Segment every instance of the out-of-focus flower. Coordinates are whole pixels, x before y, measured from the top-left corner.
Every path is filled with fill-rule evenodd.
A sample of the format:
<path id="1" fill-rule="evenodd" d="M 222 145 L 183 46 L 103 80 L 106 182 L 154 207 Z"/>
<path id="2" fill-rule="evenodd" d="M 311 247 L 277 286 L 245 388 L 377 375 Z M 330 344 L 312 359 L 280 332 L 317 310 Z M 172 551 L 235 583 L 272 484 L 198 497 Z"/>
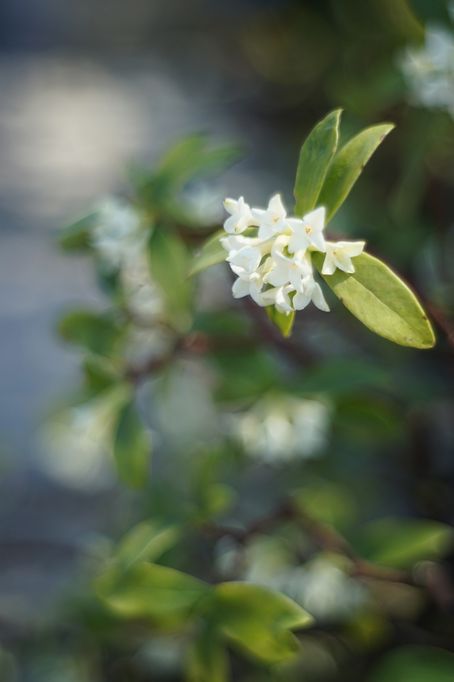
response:
<path id="1" fill-rule="evenodd" d="M 148 235 L 142 228 L 139 215 L 129 203 L 122 201 L 115 197 L 108 197 L 99 207 L 97 211 L 97 222 L 92 232 L 91 238 L 94 249 L 107 266 L 113 269 L 117 269 L 127 262 L 137 257 L 143 250 Z"/>
<path id="2" fill-rule="evenodd" d="M 414 104 L 428 108 L 445 109 L 454 117 L 454 35 L 453 31 L 441 26 L 433 25 L 427 27 L 424 46 L 407 48 L 398 58 L 398 63 L 409 89 L 410 99 Z"/>
<path id="3" fill-rule="evenodd" d="M 305 608 L 319 620 L 330 620 L 346 616 L 363 605 L 367 599 L 367 592 L 363 586 L 348 576 L 344 571 L 328 558 L 323 556 L 319 556 L 309 563 L 289 570 L 282 586 L 283 591 Z"/>
<path id="4" fill-rule="evenodd" d="M 221 541 L 216 549 L 216 561 L 218 569 L 227 577 L 234 576 L 284 593 L 300 604 L 320 621 L 330 621 L 342 618 L 363 606 L 368 597 L 366 589 L 343 570 L 335 556 L 320 554 L 302 565 L 297 565 L 297 559 L 290 546 L 277 536 L 258 536 L 250 541 L 246 547 Z"/>
<path id="5" fill-rule="evenodd" d="M 144 322 L 154 322 L 164 311 L 164 304 L 162 295 L 160 290 L 153 280 L 144 248 L 132 258 L 126 261 L 120 272 L 120 276 L 124 294 L 130 312 Z"/>
<path id="6" fill-rule="evenodd" d="M 211 382 L 213 378 L 208 369 L 194 362 L 185 361 L 174 365 L 172 370 L 153 385 L 153 394 L 154 414 L 159 434 L 166 445 L 186 453 L 191 453 L 198 448 L 209 443 L 216 442 L 219 437 L 219 420 L 211 389 Z"/>
<path id="7" fill-rule="evenodd" d="M 362 254 L 366 242 L 360 241 L 351 242 L 347 241 L 334 242 L 326 242 L 326 254 L 322 269 L 322 274 L 331 275 L 338 269 L 350 274 L 356 272 L 352 262 L 352 258 Z"/>
<path id="8" fill-rule="evenodd" d="M 46 473 L 72 488 L 92 489 L 101 488 L 112 481 L 111 469 L 108 462 L 110 452 L 112 432 L 117 411 L 118 401 L 122 400 L 122 389 L 107 392 L 85 403 L 61 411 L 48 421 L 43 430 L 42 435 L 43 446 L 40 458 L 41 464 Z"/>
<path id="9" fill-rule="evenodd" d="M 97 212 L 97 222 L 92 232 L 92 243 L 96 253 L 106 267 L 118 272 L 123 294 L 128 311 L 136 318 L 139 324 L 152 324 L 158 321 L 164 310 L 163 296 L 160 290 L 153 280 L 147 256 L 146 245 L 149 233 L 143 226 L 140 216 L 131 204 L 113 197 L 105 200 L 100 206 Z"/>
<path id="10" fill-rule="evenodd" d="M 295 398 L 291 396 L 268 396 L 255 404 L 252 408 L 242 415 L 236 415 L 232 418 L 231 425 L 233 434 L 240 442 L 249 455 L 273 463 L 285 462 L 299 458 L 310 458 L 318 455 L 327 444 L 330 419 L 330 409 L 326 404 L 320 401 Z"/>
<path id="11" fill-rule="evenodd" d="M 273 306 L 280 312 L 286 314 L 303 309 L 312 301 L 320 310 L 329 311 L 320 286 L 315 280 L 312 266 L 311 253 L 315 251 L 323 253 L 327 250 L 324 234 L 325 208 L 319 207 L 307 214 L 302 219 L 288 216 L 279 193 L 270 199 L 267 209 L 250 208 L 242 196 L 238 201 L 229 198 L 223 203 L 230 214 L 224 225 L 225 231 L 230 235 L 220 240 L 227 253 L 226 259 L 238 279 L 233 283 L 232 292 L 234 297 L 239 298 L 249 295 L 260 307 Z M 336 244 L 330 243 L 330 253 L 325 260 L 326 265 L 333 273 L 336 266 L 348 273 L 355 272 L 350 258 L 361 253 L 365 242 L 340 242 Z"/>

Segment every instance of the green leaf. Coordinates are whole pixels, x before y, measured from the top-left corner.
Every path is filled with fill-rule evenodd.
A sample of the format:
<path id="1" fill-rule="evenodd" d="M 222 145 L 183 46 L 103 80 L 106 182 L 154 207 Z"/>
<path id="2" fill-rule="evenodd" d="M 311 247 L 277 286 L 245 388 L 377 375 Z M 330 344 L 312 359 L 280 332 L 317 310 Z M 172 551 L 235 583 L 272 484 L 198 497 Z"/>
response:
<path id="1" fill-rule="evenodd" d="M 425 520 L 387 518 L 367 524 L 358 543 L 358 549 L 362 556 L 369 560 L 386 566 L 400 568 L 409 568 L 418 561 L 438 558 L 447 552 L 453 543 L 454 533 L 451 527 L 435 521 Z"/>
<path id="2" fill-rule="evenodd" d="M 294 189 L 295 204 L 295 213 L 302 216 L 316 207 L 318 199 L 330 164 L 337 148 L 339 134 L 338 130 L 342 110 L 338 109 L 330 113 L 314 127 L 302 146 L 299 158 Z"/>
<path id="3" fill-rule="evenodd" d="M 97 214 L 96 212 L 92 212 L 69 225 L 63 228 L 58 235 L 58 242 L 61 248 L 66 251 L 89 251 L 91 245 L 90 234 L 96 222 Z"/>
<path id="4" fill-rule="evenodd" d="M 224 645 L 221 641 L 217 632 L 212 629 L 208 623 L 201 633 L 198 634 L 189 651 L 187 666 L 187 678 L 188 682 L 228 682 L 229 677 L 228 668 L 228 660 Z"/>
<path id="5" fill-rule="evenodd" d="M 298 642 L 290 630 L 309 626 L 312 621 L 311 616 L 298 605 L 286 596 L 254 584 L 235 582 L 219 584 L 215 589 L 215 609 L 218 626 L 231 641 L 255 657 L 267 663 L 273 663 L 283 660 L 294 655 L 298 648 Z"/>
<path id="6" fill-rule="evenodd" d="M 351 494 L 351 490 L 341 484 L 320 480 L 315 480 L 296 490 L 292 494 L 292 498 L 293 504 L 296 510 L 300 510 L 303 514 L 307 514 L 314 519 L 338 528 L 344 528 L 349 526 L 356 517 L 357 508 Z"/>
<path id="7" fill-rule="evenodd" d="M 151 235 L 149 243 L 149 259 L 152 276 L 155 282 L 159 285 L 166 302 L 168 314 L 177 328 L 182 331 L 186 330 L 190 322 L 189 313 L 192 294 L 192 282 L 188 279 L 189 261 L 189 256 L 183 241 L 175 234 L 159 226 Z"/>
<path id="8" fill-rule="evenodd" d="M 113 453 L 119 477 L 128 485 L 132 487 L 140 487 L 144 485 L 147 479 L 151 448 L 150 437 L 137 413 L 136 408 L 132 400 L 125 404 L 120 411 L 113 446 Z"/>
<path id="9" fill-rule="evenodd" d="M 400 345 L 422 349 L 431 348 L 435 343 L 434 333 L 426 314 L 415 296 L 407 286 L 387 265 L 366 252 L 354 258 L 355 273 L 350 275 L 338 270 L 332 275 L 322 275 L 327 284 L 350 312 L 372 331 L 381 336 Z M 320 273 L 323 262 L 323 254 L 313 254 L 313 262 Z"/>
<path id="10" fill-rule="evenodd" d="M 345 144 L 336 154 L 329 167 L 318 201 L 318 205 L 325 206 L 327 213 L 326 220 L 329 221 L 337 211 L 347 197 L 366 164 L 378 146 L 394 127 L 394 125 L 386 123 L 368 128 L 362 131 Z"/>
<path id="11" fill-rule="evenodd" d="M 192 264 L 189 271 L 189 275 L 192 276 L 212 266 L 225 261 L 227 254 L 220 242 L 221 238 L 226 236 L 224 230 L 219 230 L 206 241 L 202 247 L 196 254 L 193 259 Z"/>
<path id="12" fill-rule="evenodd" d="M 129 568 L 140 561 L 154 561 L 175 544 L 178 539 L 179 533 L 177 526 L 167 526 L 158 521 L 147 521 L 141 522 L 128 531 L 119 543 L 114 557 L 123 568 Z"/>
<path id="13" fill-rule="evenodd" d="M 88 355 L 84 358 L 83 365 L 83 370 L 85 385 L 89 395 L 96 395 L 112 387 L 121 381 L 122 377 L 112 361 L 108 358 L 97 355 Z"/>
<path id="14" fill-rule="evenodd" d="M 116 552 L 116 559 L 121 566 L 125 569 L 129 568 L 140 561 L 153 561 L 157 559 L 178 541 L 180 534 L 179 530 L 176 526 L 164 525 L 156 521 L 145 521 L 138 524 L 127 533 L 121 541 Z"/>
<path id="15" fill-rule="evenodd" d="M 59 320 L 57 330 L 61 337 L 66 341 L 85 348 L 94 353 L 100 355 L 109 355 L 113 353 L 121 337 L 122 330 L 114 316 L 110 313 L 98 313 L 87 310 L 75 310 L 66 314 Z"/>
<path id="16" fill-rule="evenodd" d="M 174 188 L 181 186 L 189 180 L 197 176 L 209 174 L 221 170 L 240 157 L 240 147 L 230 144 L 210 147 L 208 138 L 202 134 L 196 134 L 176 142 L 162 158 L 157 171 L 157 177 L 168 177 Z"/>
<path id="17" fill-rule="evenodd" d="M 193 577 L 177 570 L 163 566 L 143 562 L 133 565 L 127 572 L 119 571 L 115 568 L 108 570 L 95 581 L 95 589 L 100 599 L 109 607 L 118 614 L 127 618 L 147 618 L 168 623 L 187 619 L 198 602 L 209 593 L 209 586 Z"/>
<path id="18" fill-rule="evenodd" d="M 268 317 L 272 322 L 281 332 L 284 337 L 289 337 L 292 331 L 295 318 L 295 312 L 293 311 L 287 314 L 281 312 L 277 310 L 275 306 L 266 306 L 266 312 Z"/>
<path id="19" fill-rule="evenodd" d="M 136 182 L 139 186 L 139 191 L 142 196 L 150 198 L 159 204 L 168 201 L 170 195 L 175 194 L 188 182 L 198 177 L 210 175 L 223 169 L 238 159 L 241 155 L 241 149 L 237 146 L 229 144 L 214 146 L 209 146 L 209 139 L 204 134 L 195 134 L 177 141 L 163 156 L 160 161 L 156 172 L 152 174 L 142 174 L 142 177 L 137 177 Z"/>
<path id="20" fill-rule="evenodd" d="M 369 682 L 452 682 L 454 678 L 454 654 L 441 649 L 429 647 L 406 646 L 392 651 L 383 657 L 371 677 L 367 678 Z"/>

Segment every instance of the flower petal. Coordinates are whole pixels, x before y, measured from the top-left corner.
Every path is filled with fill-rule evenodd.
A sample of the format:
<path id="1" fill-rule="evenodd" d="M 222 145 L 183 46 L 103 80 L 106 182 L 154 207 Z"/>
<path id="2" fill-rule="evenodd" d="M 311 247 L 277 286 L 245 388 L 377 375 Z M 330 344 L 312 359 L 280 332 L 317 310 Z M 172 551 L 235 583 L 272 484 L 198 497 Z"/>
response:
<path id="1" fill-rule="evenodd" d="M 310 240 L 311 246 L 317 250 L 321 252 L 326 252 L 326 244 L 324 236 L 321 231 L 314 231 L 311 235 Z"/>
<path id="2" fill-rule="evenodd" d="M 282 202 L 281 195 L 278 193 L 272 196 L 270 200 L 268 206 L 268 210 L 272 215 L 274 217 L 285 218 L 286 214 L 285 208 Z"/>
<path id="3" fill-rule="evenodd" d="M 310 303 L 311 299 L 311 294 L 304 290 L 301 290 L 296 293 L 293 299 L 293 305 L 296 310 L 301 310 L 305 308 Z"/>
<path id="4" fill-rule="evenodd" d="M 325 207 L 321 206 L 305 215 L 304 215 L 303 219 L 304 223 L 308 224 L 312 227 L 314 231 L 321 231 L 324 229 L 326 212 Z"/>
<path id="5" fill-rule="evenodd" d="M 237 299 L 249 295 L 250 291 L 249 283 L 246 281 L 239 278 L 233 283 L 232 290 L 233 297 Z"/>
<path id="6" fill-rule="evenodd" d="M 314 287 L 312 293 L 312 301 L 317 308 L 323 311 L 327 312 L 331 311 L 326 301 L 322 290 L 319 284 L 315 282 Z"/>
<path id="7" fill-rule="evenodd" d="M 363 252 L 365 245 L 365 241 L 342 241 L 337 243 L 336 247 L 340 247 L 343 252 L 350 257 L 354 257 L 359 255 Z"/>
<path id="8" fill-rule="evenodd" d="M 322 268 L 321 273 L 324 275 L 330 275 L 334 274 L 336 267 L 333 256 L 330 250 L 326 254 L 324 262 Z"/>
<path id="9" fill-rule="evenodd" d="M 336 255 L 335 253 L 334 259 L 336 266 L 341 270 L 349 274 L 355 273 L 355 269 L 352 263 L 351 259 L 345 252 L 336 250 Z"/>

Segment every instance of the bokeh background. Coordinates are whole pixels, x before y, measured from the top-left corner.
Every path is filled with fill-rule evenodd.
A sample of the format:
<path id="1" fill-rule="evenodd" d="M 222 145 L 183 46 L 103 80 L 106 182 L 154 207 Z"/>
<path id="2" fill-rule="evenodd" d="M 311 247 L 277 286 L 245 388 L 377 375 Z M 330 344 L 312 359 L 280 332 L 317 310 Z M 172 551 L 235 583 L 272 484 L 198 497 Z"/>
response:
<path id="1" fill-rule="evenodd" d="M 391 120 L 398 126 L 374 158 L 336 222 L 338 233 L 368 239 L 370 250 L 391 263 L 417 290 L 435 321 L 439 341 L 435 350 L 424 353 L 400 349 L 373 337 L 339 309 L 328 321 L 313 311 L 295 332 L 313 354 L 320 352 L 328 368 L 313 377 L 315 390 L 323 393 L 330 433 L 320 448 L 329 452 L 313 470 L 303 469 L 304 452 L 291 474 L 303 483 L 315 476 L 335 477 L 367 520 L 379 516 L 423 517 L 449 525 L 453 522 L 454 418 L 452 395 L 454 208 L 454 10 L 443 0 L 300 1 L 272 0 L 101 1 L 3 0 L 0 7 L 0 328 L 3 348 L 0 357 L 0 628 L 6 651 L 21 651 L 16 662 L 5 653 L 5 676 L 30 680 L 98 680 L 78 666 L 77 651 L 52 668 L 53 625 L 58 619 L 62 602 L 77 582 L 89 548 L 124 529 L 133 517 L 129 493 L 120 492 L 114 476 L 103 477 L 90 469 L 69 468 L 48 457 L 42 423 L 79 380 L 80 357 L 55 334 L 58 316 L 73 305 L 103 306 L 94 271 L 85 257 L 61 254 L 56 243 L 58 229 L 106 195 L 126 191 L 131 165 L 151 166 L 172 140 L 194 132 L 206 132 L 213 140 L 239 143 L 244 158 L 213 183 L 197 187 L 194 205 L 217 221 L 223 196 L 243 194 L 260 206 L 278 189 L 290 207 L 293 177 L 301 141 L 317 120 L 334 107 L 344 107 L 344 135 L 376 122 Z M 267 463 L 252 475 L 244 472 L 237 493 L 250 501 L 231 512 L 238 523 L 258 516 L 288 485 L 283 470 Z M 449 643 L 454 594 L 449 556 L 444 565 L 446 611 L 430 636 L 421 630 L 421 644 Z M 244 449 L 256 456 L 268 405 L 262 402 L 242 432 Z M 197 376 L 201 414 L 189 416 L 180 429 L 211 421 L 210 378 Z M 308 679 L 339 679 L 334 655 L 319 668 Z M 140 677 L 108 679 L 161 679 L 154 665 Z M 346 612 L 360 595 L 350 594 L 351 601 L 337 607 Z M 257 400 L 265 390 L 258 382 L 251 390 Z M 217 548 L 226 563 L 233 549 Z M 268 459 L 279 458 L 279 449 L 269 448 Z M 174 407 L 185 412 L 189 405 L 182 399 Z M 193 396 L 194 386 L 178 386 Z M 358 391 L 350 385 L 356 376 Z"/>

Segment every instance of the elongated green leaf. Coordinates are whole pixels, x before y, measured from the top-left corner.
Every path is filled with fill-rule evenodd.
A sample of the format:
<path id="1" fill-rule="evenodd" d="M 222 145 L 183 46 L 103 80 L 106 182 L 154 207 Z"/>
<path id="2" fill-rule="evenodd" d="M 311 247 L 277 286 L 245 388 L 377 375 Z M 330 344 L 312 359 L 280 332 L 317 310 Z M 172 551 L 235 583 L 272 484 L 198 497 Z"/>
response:
<path id="1" fill-rule="evenodd" d="M 189 323 L 189 313 L 192 290 L 192 282 L 188 279 L 189 261 L 189 255 L 183 241 L 176 235 L 160 226 L 153 231 L 149 243 L 149 259 L 152 276 L 161 289 L 167 305 L 166 311 L 178 329 L 184 331 Z"/>
<path id="2" fill-rule="evenodd" d="M 327 213 L 325 220 L 329 221 L 337 211 L 347 197 L 366 164 L 376 149 L 393 128 L 394 124 L 385 123 L 373 126 L 362 131 L 346 143 L 336 154 L 329 168 L 317 204 L 325 206 Z"/>
<path id="3" fill-rule="evenodd" d="M 220 584 L 215 588 L 216 614 L 218 626 L 227 637 L 245 651 L 265 662 L 270 663 L 278 662 L 294 655 L 298 648 L 297 640 L 291 632 L 292 629 L 306 627 L 312 622 L 312 617 L 297 604 L 284 595 L 253 584 L 234 582 Z"/>
<path id="4" fill-rule="evenodd" d="M 369 524 L 365 527 L 361 538 L 358 544 L 358 548 L 362 556 L 376 563 L 392 567 L 403 568 L 409 568 L 418 561 L 438 558 L 447 552 L 452 545 L 454 538 L 454 532 L 450 526 L 430 520 L 386 518 Z"/>
<path id="5" fill-rule="evenodd" d="M 103 355 L 109 355 L 113 353 L 117 345 L 120 341 L 122 333 L 122 329 L 115 317 L 109 312 L 98 312 L 80 309 L 72 311 L 63 316 L 59 321 L 58 326 L 58 331 L 61 337 L 66 341 L 82 347 L 96 354 Z"/>
<path id="6" fill-rule="evenodd" d="M 432 348 L 435 343 L 434 333 L 426 314 L 413 293 L 386 264 L 366 253 L 353 258 L 355 273 L 350 275 L 338 270 L 332 275 L 322 275 L 326 282 L 348 310 L 373 332 L 400 345 L 422 349 Z M 320 273 L 323 263 L 323 254 L 313 254 L 313 262 Z"/>
<path id="7" fill-rule="evenodd" d="M 95 584 L 97 594 L 112 610 L 125 617 L 136 618 L 149 617 L 158 621 L 162 619 L 168 622 L 187 618 L 197 602 L 209 592 L 209 586 L 193 577 L 174 569 L 163 566 L 143 562 L 133 565 L 129 571 L 119 571 L 115 568 L 107 571 L 98 578 Z"/>
<path id="8" fill-rule="evenodd" d="M 139 417 L 132 401 L 128 401 L 120 412 L 116 431 L 114 439 L 113 452 L 118 474 L 125 483 L 133 487 L 141 487 L 146 482 L 151 451 L 151 444 L 149 435 Z"/>
<path id="9" fill-rule="evenodd" d="M 181 186 L 190 179 L 202 175 L 208 175 L 224 168 L 236 160 L 241 156 L 241 149 L 237 145 L 227 144 L 212 146 L 207 136 L 202 134 L 195 134 L 177 141 L 162 158 L 155 177 L 160 181 L 165 180 L 174 190 Z"/>
<path id="10" fill-rule="evenodd" d="M 161 523 L 154 521 L 145 521 L 140 523 L 129 531 L 121 541 L 116 552 L 116 558 L 120 565 L 125 568 L 129 568 L 141 560 L 153 561 L 160 557 L 163 553 L 176 543 L 179 537 L 179 529 L 175 526 L 166 526 Z"/>
<path id="11" fill-rule="evenodd" d="M 281 312 L 276 309 L 275 306 L 267 306 L 266 310 L 268 317 L 273 323 L 281 332 L 284 337 L 289 337 L 292 331 L 295 318 L 295 313 L 293 310 L 291 313 L 287 314 Z"/>
<path id="12" fill-rule="evenodd" d="M 300 153 L 294 189 L 295 204 L 295 214 L 301 216 L 315 208 L 330 164 L 337 148 L 339 133 L 338 133 L 341 111 L 337 109 L 329 114 L 315 126 L 303 144 Z"/>
<path id="13" fill-rule="evenodd" d="M 196 253 L 189 271 L 189 275 L 192 276 L 212 266 L 225 261 L 227 253 L 221 244 L 220 241 L 222 237 L 226 236 L 224 230 L 219 230 L 206 241 L 198 253 Z"/>
<path id="14" fill-rule="evenodd" d="M 186 183 L 199 177 L 215 174 L 236 161 L 243 154 L 239 146 L 230 144 L 211 145 L 208 136 L 201 134 L 195 134 L 179 140 L 169 148 L 159 161 L 156 171 L 152 172 L 137 168 L 132 170 L 132 180 L 139 194 L 145 202 L 149 202 L 154 206 L 159 205 L 162 209 L 167 203 Z"/>
<path id="15" fill-rule="evenodd" d="M 90 247 L 90 233 L 96 223 L 97 214 L 96 212 L 92 212 L 62 229 L 58 236 L 58 242 L 62 249 L 69 252 L 74 251 L 89 251 Z"/>

